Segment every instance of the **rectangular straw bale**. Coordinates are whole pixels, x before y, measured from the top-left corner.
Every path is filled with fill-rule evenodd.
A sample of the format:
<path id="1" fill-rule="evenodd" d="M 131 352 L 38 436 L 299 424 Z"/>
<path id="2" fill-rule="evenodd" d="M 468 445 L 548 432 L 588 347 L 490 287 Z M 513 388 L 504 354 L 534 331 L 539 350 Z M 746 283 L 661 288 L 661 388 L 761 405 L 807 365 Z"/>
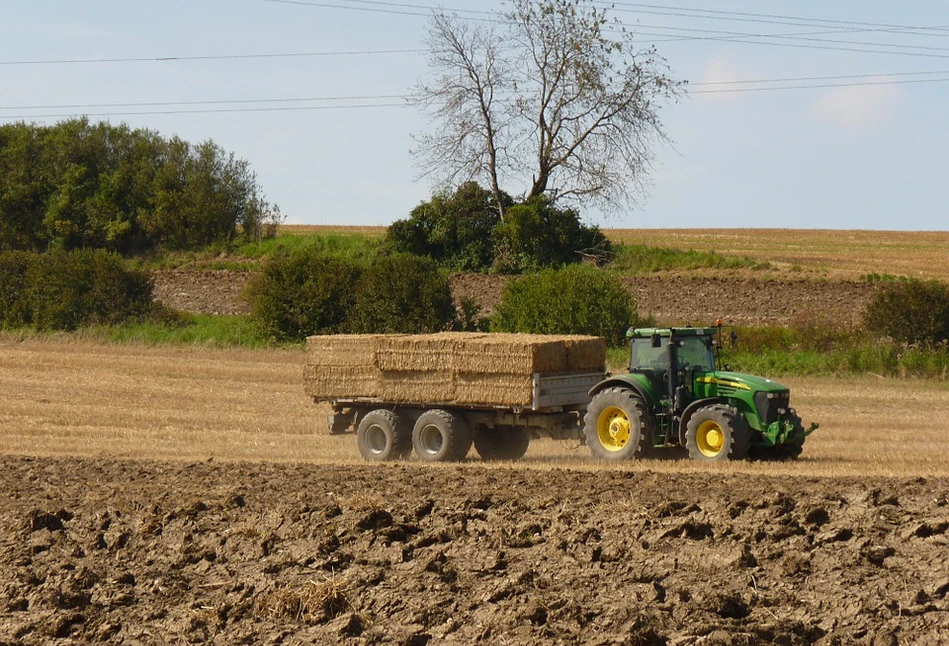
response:
<path id="1" fill-rule="evenodd" d="M 463 372 L 488 374 L 505 373 L 515 374 L 552 373 L 568 371 L 565 347 L 558 337 L 547 335 L 503 334 L 491 334 L 469 340 L 462 344 L 456 354 L 455 369 Z"/>
<path id="2" fill-rule="evenodd" d="M 531 375 L 510 374 L 457 373 L 455 389 L 456 401 L 460 403 L 475 405 L 502 406 L 529 406 L 532 401 L 533 380 Z"/>
<path id="3" fill-rule="evenodd" d="M 311 365 L 336 366 L 361 366 L 368 370 L 376 366 L 375 353 L 376 335 L 364 334 L 366 335 L 323 335 L 311 336 L 307 338 L 307 363 Z"/>
<path id="4" fill-rule="evenodd" d="M 460 336 L 451 333 L 411 335 L 380 335 L 375 340 L 377 364 L 381 371 L 402 371 L 451 370 L 452 360 Z"/>
<path id="5" fill-rule="evenodd" d="M 596 372 L 605 370 L 606 352 L 606 344 L 604 339 L 599 337 L 583 337 L 577 336 L 565 340 L 566 360 L 567 371 L 578 372 Z"/>
<path id="6" fill-rule="evenodd" d="M 380 391 L 378 371 L 374 369 L 361 366 L 323 366 L 307 364 L 304 369 L 304 388 L 307 395 L 318 399 L 353 398 L 376 398 L 380 396 Z"/>
<path id="7" fill-rule="evenodd" d="M 455 402 L 455 390 L 454 375 L 449 371 L 426 370 L 422 371 L 379 371 L 379 398 L 384 401 L 408 403 L 422 403 L 431 402 L 450 403 Z"/>

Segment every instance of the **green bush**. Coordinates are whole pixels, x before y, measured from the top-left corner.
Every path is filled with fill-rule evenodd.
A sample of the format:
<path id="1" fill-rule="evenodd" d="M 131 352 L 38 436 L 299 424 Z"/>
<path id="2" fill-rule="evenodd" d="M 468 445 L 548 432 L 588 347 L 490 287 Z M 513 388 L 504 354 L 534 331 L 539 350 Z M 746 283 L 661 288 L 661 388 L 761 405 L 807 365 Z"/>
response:
<path id="1" fill-rule="evenodd" d="M 311 334 L 332 334 L 344 331 L 346 320 L 356 301 L 356 284 L 361 272 L 361 266 L 351 260 L 324 255 L 319 249 L 301 248 L 285 256 L 274 256 L 247 289 L 254 316 L 265 333 L 280 341 L 300 340 Z"/>
<path id="2" fill-rule="evenodd" d="M 910 279 L 882 283 L 877 289 L 866 309 L 864 320 L 865 327 L 872 333 L 909 344 L 935 345 L 949 343 L 949 285 L 936 280 L 925 281 Z"/>
<path id="3" fill-rule="evenodd" d="M 56 252 L 48 254 L 33 254 L 22 252 L 0 253 L 0 324 L 6 327 L 30 326 L 38 330 L 73 330 L 84 325 L 109 324 L 145 317 L 152 309 L 152 281 L 146 272 L 130 269 L 119 256 L 100 250 L 84 250 L 73 252 Z"/>
<path id="4" fill-rule="evenodd" d="M 490 192 L 481 188 L 476 182 L 467 182 L 460 187 L 452 194 L 436 194 L 430 201 L 421 203 L 411 213 L 408 219 L 394 222 L 387 231 L 386 243 L 389 248 L 398 252 L 428 257 L 445 266 L 461 271 L 480 271 L 490 267 L 495 255 L 493 238 L 495 229 L 500 221 L 499 214 Z"/>
<path id="5" fill-rule="evenodd" d="M 584 225 L 575 210 L 557 208 L 541 196 L 520 204 L 505 196 L 505 213 L 503 223 L 492 195 L 474 182 L 468 182 L 452 194 L 439 194 L 415 208 L 408 219 L 394 222 L 386 233 L 386 245 L 390 250 L 431 258 L 443 266 L 462 271 L 481 271 L 490 270 L 502 273 L 514 273 L 548 267 L 557 267 L 581 261 L 584 257 L 603 258 L 609 253 L 610 245 L 598 228 Z"/>
<path id="6" fill-rule="evenodd" d="M 374 259 L 365 270 L 359 280 L 356 290 L 356 303 L 347 325 L 350 331 L 356 333 L 425 333 L 442 331 L 449 328 L 455 319 L 455 309 L 447 277 L 432 260 L 410 255 L 381 255 Z"/>
<path id="7" fill-rule="evenodd" d="M 0 253 L 0 327 L 19 327 L 28 326 L 31 322 L 31 315 L 28 297 L 27 275 L 37 255 L 25 252 Z"/>
<path id="8" fill-rule="evenodd" d="M 176 138 L 164 139 L 155 132 L 102 122 L 94 124 L 83 118 L 66 120 L 51 126 L 21 123 L 0 125 L 0 246 L 0 250 L 44 251 L 54 249 L 101 248 L 129 255 L 155 248 L 194 249 L 216 242 L 229 244 L 239 237 L 253 241 L 270 234 L 282 219 L 279 208 L 266 202 L 248 162 L 236 158 L 211 141 L 195 145 Z"/>
<path id="9" fill-rule="evenodd" d="M 586 257 L 598 261 L 608 256 L 611 249 L 609 242 L 597 227 L 583 225 L 577 212 L 571 209 L 562 209 L 552 206 L 545 197 L 536 197 L 524 203 L 514 205 L 506 210 L 504 222 L 495 228 L 496 255 L 491 269 L 500 273 L 516 273 L 548 267 L 558 267 L 579 262 Z"/>
<path id="10" fill-rule="evenodd" d="M 492 328 L 496 331 L 555 334 L 587 334 L 605 337 L 609 346 L 623 345 L 627 327 L 640 324 L 635 301 L 618 278 L 590 266 L 574 265 L 558 270 L 550 270 L 512 280 L 505 285 L 501 302 L 496 310 Z"/>

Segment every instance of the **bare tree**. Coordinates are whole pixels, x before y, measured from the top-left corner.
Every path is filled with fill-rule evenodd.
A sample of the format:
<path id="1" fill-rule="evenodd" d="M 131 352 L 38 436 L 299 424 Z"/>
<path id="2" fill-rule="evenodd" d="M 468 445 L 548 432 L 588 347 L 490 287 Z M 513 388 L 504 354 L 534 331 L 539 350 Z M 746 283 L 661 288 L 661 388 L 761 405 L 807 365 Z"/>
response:
<path id="1" fill-rule="evenodd" d="M 654 144 L 667 138 L 657 112 L 661 102 L 678 97 L 682 84 L 669 78 L 667 64 L 654 49 L 638 50 L 629 31 L 611 28 L 605 12 L 585 0 L 510 0 L 510 10 L 483 24 L 474 25 L 441 12 L 434 14 L 427 42 L 433 79 L 419 82 L 413 97 L 416 104 L 428 109 L 437 124 L 435 132 L 419 136 L 417 152 L 424 172 L 446 186 L 469 180 L 488 181 L 503 219 L 502 183 L 522 185 L 525 198 L 545 195 L 553 201 L 568 200 L 611 208 L 638 204 L 649 169 Z"/>

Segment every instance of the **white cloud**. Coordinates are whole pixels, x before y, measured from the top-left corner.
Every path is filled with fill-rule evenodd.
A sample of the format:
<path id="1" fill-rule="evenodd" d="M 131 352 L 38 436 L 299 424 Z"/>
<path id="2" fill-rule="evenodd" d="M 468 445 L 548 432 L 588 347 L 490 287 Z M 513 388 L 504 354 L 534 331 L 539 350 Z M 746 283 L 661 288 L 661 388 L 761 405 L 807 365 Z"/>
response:
<path id="1" fill-rule="evenodd" d="M 725 101 L 737 99 L 741 94 L 735 93 L 703 93 L 707 92 L 713 92 L 731 87 L 741 87 L 727 85 L 761 77 L 751 68 L 735 61 L 732 57 L 726 54 L 718 56 L 708 61 L 701 77 L 693 81 L 690 88 L 693 92 L 701 92 L 692 96 L 696 98 L 708 100 Z"/>
<path id="2" fill-rule="evenodd" d="M 836 88 L 820 95 L 811 105 L 810 114 L 815 119 L 850 131 L 865 130 L 887 122 L 893 117 L 902 98 L 902 94 L 894 85 L 868 85 Z"/>

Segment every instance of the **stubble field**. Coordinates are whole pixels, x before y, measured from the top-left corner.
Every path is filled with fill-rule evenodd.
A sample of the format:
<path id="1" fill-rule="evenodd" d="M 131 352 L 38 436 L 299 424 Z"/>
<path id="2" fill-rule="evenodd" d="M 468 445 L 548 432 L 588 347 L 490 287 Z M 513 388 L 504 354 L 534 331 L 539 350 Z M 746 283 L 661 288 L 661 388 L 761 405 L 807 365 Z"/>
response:
<path id="1" fill-rule="evenodd" d="M 949 641 L 949 444 L 945 440 L 949 387 L 945 382 L 858 378 L 785 379 L 805 420 L 822 422 L 797 463 L 745 463 L 709 466 L 670 461 L 605 466 L 592 461 L 583 447 L 538 441 L 517 465 L 482 465 L 474 455 L 462 465 L 364 465 L 351 438 L 325 435 L 322 411 L 301 394 L 302 352 L 112 346 L 72 339 L 5 338 L 0 342 L 0 512 L 0 644 L 38 644 L 63 639 L 87 643 L 475 643 L 685 644 L 934 643 Z"/>

